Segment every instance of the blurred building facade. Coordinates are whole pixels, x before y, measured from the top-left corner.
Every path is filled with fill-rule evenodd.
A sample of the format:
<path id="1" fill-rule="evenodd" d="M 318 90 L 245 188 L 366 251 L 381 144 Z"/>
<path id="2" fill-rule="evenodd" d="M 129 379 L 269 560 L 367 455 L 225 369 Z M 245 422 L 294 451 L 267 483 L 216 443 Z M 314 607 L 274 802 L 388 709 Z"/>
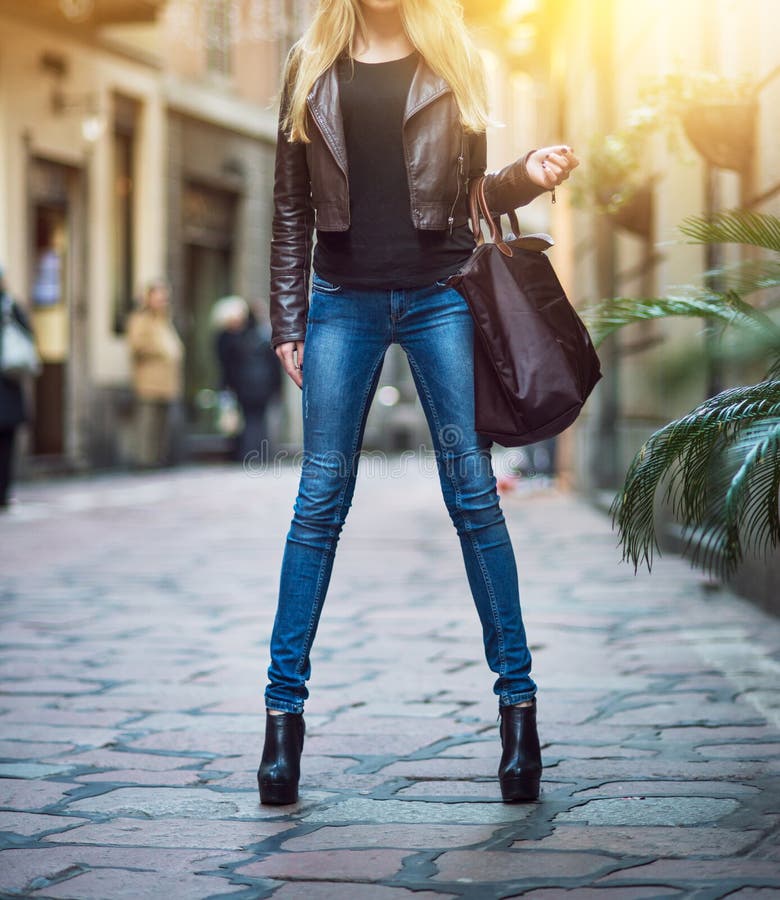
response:
<path id="1" fill-rule="evenodd" d="M 146 282 L 161 276 L 171 282 L 175 325 L 185 341 L 184 452 L 197 450 L 215 435 L 211 402 L 218 379 L 208 318 L 212 303 L 226 293 L 240 293 L 250 300 L 266 298 L 278 73 L 289 44 L 302 25 L 305 4 L 265 2 L 236 5 L 230 2 L 191 0 L 49 0 L 27 5 L 0 0 L 0 252 L 10 290 L 30 311 L 45 369 L 29 396 L 33 419 L 21 442 L 21 474 L 124 464 L 132 459 L 133 405 L 124 324 Z"/>
<path id="2" fill-rule="evenodd" d="M 558 189 L 556 205 L 538 201 L 518 211 L 522 230 L 550 230 L 557 242 L 549 255 L 575 306 L 611 296 L 657 297 L 681 285 L 701 282 L 697 276 L 714 263 L 706 247 L 689 245 L 676 229 L 684 216 L 740 206 L 777 215 L 780 210 L 780 151 L 774 138 L 780 119 L 780 50 L 774 37 L 780 25 L 780 7 L 772 0 L 681 0 L 510 0 L 499 4 L 474 1 L 469 7 L 490 64 L 494 111 L 507 128 L 490 130 L 491 164 L 497 166 L 522 147 L 565 142 L 574 148 L 583 165 Z M 606 373 L 577 423 L 564 436 L 564 464 L 574 482 L 589 490 L 611 489 L 620 483 L 632 456 L 651 431 L 700 402 L 715 384 L 706 356 L 701 322 L 677 319 L 630 326 L 602 347 Z M 572 203 L 573 185 L 589 173 L 591 139 L 615 133 L 648 111 L 642 88 L 664 74 L 679 73 L 682 80 L 702 72 L 756 84 L 758 101 L 739 170 L 714 166 L 685 139 L 675 148 L 659 130 L 648 137 L 644 160 L 646 189 L 638 203 L 616 215 L 600 214 L 586 199 Z M 725 388 L 757 373 L 750 366 L 717 372 L 717 381 Z M 723 248 L 721 262 L 739 259 L 739 250 Z"/>
<path id="3" fill-rule="evenodd" d="M 29 308 L 45 369 L 31 396 L 32 421 L 22 451 L 26 469 L 38 463 L 67 468 L 87 465 L 101 440 L 93 425 L 103 404 L 102 393 L 125 381 L 127 370 L 124 345 L 114 326 L 114 306 L 128 304 L 133 287 L 128 278 L 149 276 L 162 270 L 161 240 L 164 212 L 161 196 L 165 116 L 156 62 L 108 50 L 99 37 L 99 24 L 68 21 L 55 2 L 27 5 L 1 3 L 0 12 L 0 254 L 5 264 L 9 290 Z M 135 6 L 116 4 L 123 21 L 147 20 L 156 11 L 144 2 Z M 128 220 L 144 209 L 143 227 L 128 235 Z M 114 410 L 104 424 L 109 431 L 117 427 Z M 134 208 L 131 216 L 127 200 L 132 195 Z"/>
<path id="4" fill-rule="evenodd" d="M 497 69 L 529 78 L 539 123 L 535 133 L 544 144 L 562 141 L 573 146 L 583 164 L 557 192 L 559 202 L 549 210 L 549 229 L 558 243 L 549 254 L 575 306 L 609 297 L 658 297 L 703 281 L 702 273 L 716 266 L 761 255 L 735 245 L 705 246 L 688 243 L 677 227 L 685 217 L 738 207 L 780 215 L 780 150 L 776 138 L 780 124 L 780 5 L 770 0 L 508 0 L 501 29 L 489 28 L 504 64 Z M 621 484 L 631 460 L 650 433 L 724 388 L 759 381 L 766 366 L 748 355 L 717 359 L 729 333 L 717 349 L 702 320 L 677 318 L 627 326 L 601 344 L 604 375 L 577 423 L 561 437 L 561 464 L 569 480 L 607 506 Z M 702 82 L 700 109 L 723 102 L 717 116 L 698 115 L 698 126 L 669 131 L 670 118 L 649 129 L 636 175 L 642 184 L 635 201 L 614 214 L 597 211 L 586 195 L 573 204 L 574 183 L 595 171 L 594 139 L 626 132 L 651 115 L 646 86 L 669 74 L 673 77 L 661 93 L 668 102 Z M 750 560 L 734 582 L 745 593 L 776 607 L 780 588 L 780 553 L 771 560 Z M 679 546 L 679 530 L 668 509 L 661 509 L 667 547 Z M 749 299 L 777 318 L 777 303 L 758 291 Z M 739 83 L 752 86 L 754 103 L 748 104 L 728 91 Z M 521 227 L 537 228 L 540 209 L 521 210 Z"/>
<path id="5" fill-rule="evenodd" d="M 546 14 L 559 14 L 559 26 L 547 56 L 555 132 L 585 155 L 594 134 L 614 133 L 645 112 L 640 99 L 643 87 L 662 74 L 677 73 L 690 82 L 700 73 L 710 73 L 734 84 L 743 79 L 756 87 L 757 105 L 738 141 L 741 150 L 737 168 L 720 168 L 683 136 L 677 149 L 659 132 L 649 137 L 643 165 L 647 192 L 640 195 L 641 201 L 613 216 L 573 207 L 565 189 L 551 227 L 568 238 L 562 250 L 570 259 L 564 267 L 575 303 L 613 296 L 651 297 L 664 295 L 689 284 L 702 284 L 701 273 L 718 263 L 739 260 L 739 247 L 721 247 L 715 259 L 711 248 L 687 243 L 677 227 L 684 217 L 739 207 L 777 215 L 780 211 L 780 150 L 774 137 L 780 124 L 780 48 L 773 37 L 780 26 L 780 8 L 773 0 L 626 2 L 619 0 L 576 0 L 551 5 Z M 620 484 L 630 460 L 653 429 L 688 411 L 717 390 L 759 378 L 760 370 L 747 361 L 714 371 L 701 321 L 675 318 L 627 327 L 604 345 L 607 372 L 579 429 L 577 451 L 572 463 L 579 483 L 599 490 Z M 723 121 L 727 130 L 738 131 L 737 106 Z M 716 129 L 707 136 L 712 146 L 720 141 Z"/>
<path id="6" fill-rule="evenodd" d="M 123 321 L 146 280 L 162 275 L 173 284 L 174 319 L 186 345 L 185 402 L 190 449 L 205 448 L 215 435 L 209 403 L 216 374 L 207 319 L 210 306 L 221 294 L 240 293 L 250 300 L 267 296 L 277 89 L 282 60 L 310 14 L 312 0 L 46 0 L 26 5 L 0 0 L 0 253 L 12 292 L 30 308 L 47 368 L 35 387 L 33 423 L 22 451 L 28 470 L 60 460 L 66 469 L 119 464 L 128 460 L 132 425 L 129 363 Z M 489 129 L 489 169 L 498 168 L 531 148 L 566 141 L 584 163 L 558 191 L 555 206 L 546 194 L 518 212 L 524 231 L 548 230 L 557 241 L 549 256 L 575 305 L 611 295 L 653 296 L 692 280 L 713 261 L 704 248 L 683 243 L 675 228 L 685 215 L 738 205 L 776 213 L 780 207 L 780 152 L 774 139 L 780 117 L 777 34 L 780 10 L 772 0 L 465 0 L 466 13 L 488 65 L 493 116 L 504 124 Z M 655 428 L 701 402 L 716 381 L 736 384 L 756 374 L 748 363 L 713 373 L 699 321 L 675 319 L 629 327 L 602 346 L 605 376 L 580 419 L 559 441 L 559 463 L 567 480 L 597 495 L 614 493 L 637 447 Z M 650 77 L 674 71 L 746 76 L 761 86 L 752 134 L 740 171 L 714 167 L 689 144 L 674 152 L 659 132 L 648 143 L 646 204 L 633 222 L 572 204 L 573 184 L 587 173 L 591 138 L 614 132 L 636 113 L 642 86 Z M 427 440 L 427 429 L 403 353 L 395 346 L 388 354 L 366 432 L 366 445 L 400 449 Z M 299 390 L 286 381 L 283 438 L 293 448 L 300 440 Z"/>

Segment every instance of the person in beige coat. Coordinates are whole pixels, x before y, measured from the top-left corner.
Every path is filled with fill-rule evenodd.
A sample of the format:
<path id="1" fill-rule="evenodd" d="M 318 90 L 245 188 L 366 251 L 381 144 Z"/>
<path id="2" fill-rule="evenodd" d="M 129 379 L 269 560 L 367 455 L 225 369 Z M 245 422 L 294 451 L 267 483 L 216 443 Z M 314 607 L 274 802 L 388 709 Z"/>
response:
<path id="1" fill-rule="evenodd" d="M 171 460 L 171 453 L 174 409 L 182 394 L 182 367 L 184 347 L 171 318 L 169 289 L 167 283 L 156 279 L 146 287 L 140 306 L 128 317 L 127 336 L 131 356 L 133 384 L 136 400 L 137 463 L 142 466 L 150 467 L 168 464 Z"/>

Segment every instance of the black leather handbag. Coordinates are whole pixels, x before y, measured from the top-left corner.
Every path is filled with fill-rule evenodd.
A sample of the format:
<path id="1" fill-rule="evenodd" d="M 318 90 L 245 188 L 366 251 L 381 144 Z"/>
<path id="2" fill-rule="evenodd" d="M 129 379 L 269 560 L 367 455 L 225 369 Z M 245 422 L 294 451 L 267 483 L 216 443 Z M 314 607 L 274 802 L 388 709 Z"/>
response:
<path id="1" fill-rule="evenodd" d="M 559 434 L 576 419 L 589 395 L 601 377 L 600 361 L 586 328 L 569 301 L 544 251 L 554 244 L 549 234 L 520 235 L 515 212 L 509 214 L 513 234 L 504 239 L 487 206 L 483 177 L 472 182 L 469 200 L 472 227 L 478 244 L 467 264 L 447 282 L 466 298 L 475 324 L 474 355 L 475 429 L 504 447 L 524 446 Z M 484 240 L 479 223 L 480 210 L 490 229 L 491 241 Z"/>

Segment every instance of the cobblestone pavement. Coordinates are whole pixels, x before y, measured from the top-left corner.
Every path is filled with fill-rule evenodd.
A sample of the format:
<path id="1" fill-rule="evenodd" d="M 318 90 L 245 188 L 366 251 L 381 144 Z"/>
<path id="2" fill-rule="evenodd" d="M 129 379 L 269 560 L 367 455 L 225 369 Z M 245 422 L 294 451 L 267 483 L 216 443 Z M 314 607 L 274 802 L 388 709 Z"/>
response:
<path id="1" fill-rule="evenodd" d="M 297 483 L 295 467 L 257 477 L 227 466 L 22 485 L 17 505 L 0 522 L 2 593 L 0 828 L 1 895 L 58 898 L 240 898 L 380 900 L 463 898 L 758 898 L 779 897 L 780 623 L 723 590 L 714 590 L 683 560 L 664 556 L 650 576 L 623 563 L 607 516 L 556 487 L 516 489 L 502 500 L 517 554 L 525 616 L 534 656 L 545 769 L 540 803 L 502 804 L 496 779 L 499 751 L 496 702 L 457 540 L 433 473 L 417 460 L 404 473 L 364 465 L 339 550 L 313 659 L 300 802 L 294 807 L 260 807 L 255 782 L 264 722 L 262 695 L 281 556 Z"/>

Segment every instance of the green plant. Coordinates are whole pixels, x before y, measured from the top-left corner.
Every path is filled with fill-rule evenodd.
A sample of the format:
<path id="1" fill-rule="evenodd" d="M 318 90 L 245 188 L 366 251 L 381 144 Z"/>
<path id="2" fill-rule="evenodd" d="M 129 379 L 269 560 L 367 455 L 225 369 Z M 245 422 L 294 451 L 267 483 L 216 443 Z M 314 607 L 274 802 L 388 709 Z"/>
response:
<path id="1" fill-rule="evenodd" d="M 588 143 L 587 159 L 588 163 L 583 172 L 572 184 L 572 203 L 579 207 L 595 207 L 597 211 L 611 215 L 631 199 L 646 180 L 645 149 L 648 137 L 658 126 L 657 112 L 649 106 L 633 111 L 624 127 L 611 134 L 592 136 Z"/>
<path id="2" fill-rule="evenodd" d="M 713 72 L 678 72 L 643 81 L 638 91 L 639 103 L 628 115 L 624 125 L 612 133 L 592 135 L 587 146 L 587 165 L 572 183 L 571 193 L 573 205 L 583 208 L 594 208 L 599 212 L 612 215 L 621 207 L 629 202 L 648 181 L 647 147 L 650 137 L 656 133 L 663 134 L 670 152 L 683 159 L 692 160 L 686 150 L 687 145 L 682 124 L 686 114 L 691 108 L 705 104 L 751 103 L 756 97 L 756 86 L 746 75 L 731 79 Z"/>
<path id="3" fill-rule="evenodd" d="M 583 317 L 597 346 L 611 332 L 635 322 L 672 316 L 708 317 L 723 329 L 731 327 L 750 331 L 766 364 L 765 376 L 757 383 L 725 390 L 652 434 L 633 458 L 621 490 L 615 497 L 610 510 L 619 530 L 624 560 L 632 560 L 635 570 L 643 560 L 651 570 L 654 553 L 659 548 L 655 527 L 654 502 L 661 483 L 666 480 L 665 497 L 684 529 L 693 563 L 722 578 L 734 572 L 748 551 L 759 553 L 780 542 L 778 491 L 780 487 L 780 328 L 767 313 L 742 299 L 755 290 L 780 287 L 780 218 L 736 209 L 708 217 L 687 217 L 679 228 L 693 243 L 732 242 L 768 249 L 776 255 L 770 260 L 711 272 L 730 284 L 723 292 L 693 287 L 672 296 L 642 299 L 622 297 L 604 301 L 583 310 Z"/>
<path id="4" fill-rule="evenodd" d="M 655 109 L 666 117 L 677 117 L 690 106 L 711 103 L 733 103 L 752 102 L 755 98 L 756 90 L 752 77 L 746 75 L 729 77 L 717 73 L 704 71 L 678 71 L 654 78 L 647 79 L 639 89 L 640 100 Z"/>

